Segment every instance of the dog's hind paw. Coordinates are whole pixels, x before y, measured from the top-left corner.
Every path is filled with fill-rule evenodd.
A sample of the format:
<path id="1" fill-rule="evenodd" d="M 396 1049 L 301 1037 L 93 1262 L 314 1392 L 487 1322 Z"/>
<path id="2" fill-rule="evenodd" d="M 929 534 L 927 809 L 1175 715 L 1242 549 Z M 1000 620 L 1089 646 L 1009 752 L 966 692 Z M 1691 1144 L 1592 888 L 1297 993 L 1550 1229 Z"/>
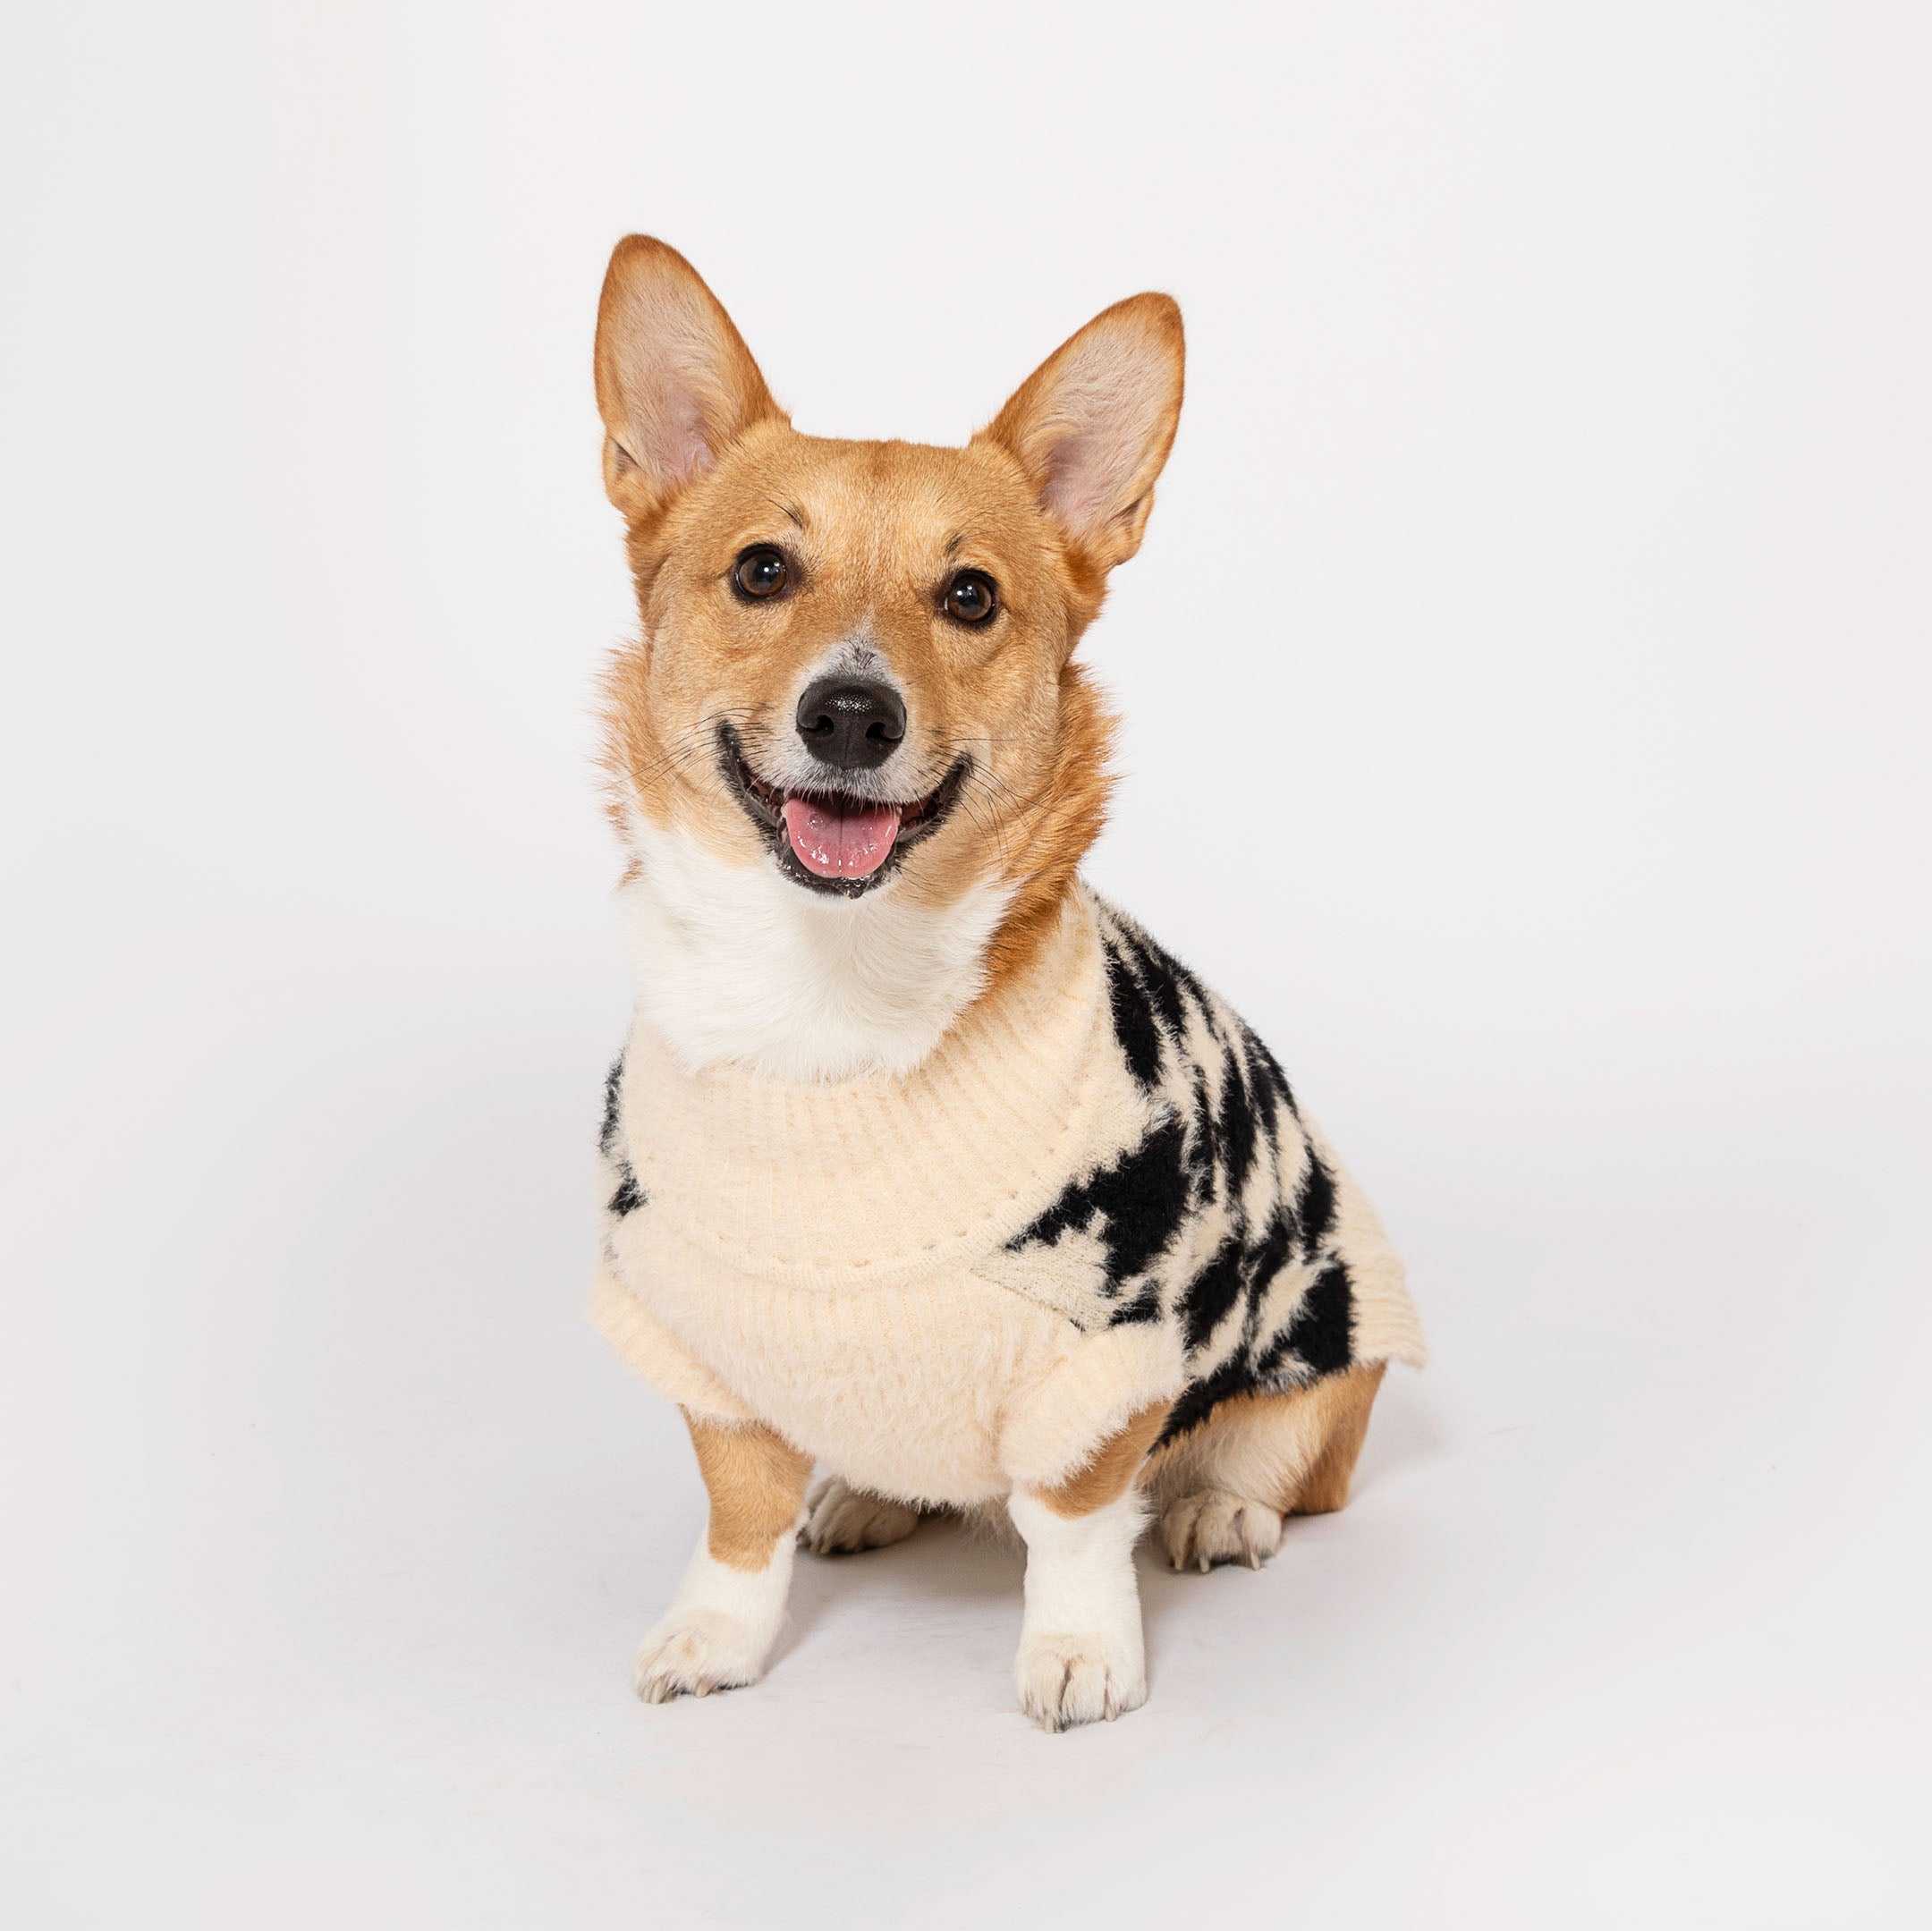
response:
<path id="1" fill-rule="evenodd" d="M 1167 1562 L 1174 1570 L 1198 1569 L 1201 1573 L 1220 1563 L 1239 1563 L 1254 1569 L 1278 1552 L 1283 1529 L 1282 1515 L 1267 1505 L 1222 1491 L 1208 1489 L 1178 1498 L 1165 1510 L 1157 1531 Z"/>
<path id="2" fill-rule="evenodd" d="M 919 1523 L 919 1512 L 910 1506 L 852 1487 L 840 1478 L 831 1477 L 819 1485 L 809 1498 L 803 1536 L 807 1545 L 816 1554 L 848 1554 L 888 1546 L 910 1537 Z"/>

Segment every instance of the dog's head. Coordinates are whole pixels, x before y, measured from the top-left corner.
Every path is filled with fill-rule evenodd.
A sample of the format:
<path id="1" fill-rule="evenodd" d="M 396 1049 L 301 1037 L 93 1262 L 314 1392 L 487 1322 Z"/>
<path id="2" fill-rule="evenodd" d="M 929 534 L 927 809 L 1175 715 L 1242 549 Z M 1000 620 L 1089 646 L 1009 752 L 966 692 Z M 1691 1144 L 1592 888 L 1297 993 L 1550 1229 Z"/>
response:
<path id="1" fill-rule="evenodd" d="M 1137 551 L 1181 408 L 1183 339 L 1171 299 L 1143 293 L 1106 310 L 1064 343 L 963 448 L 822 439 L 795 433 L 726 313 L 688 262 L 661 241 L 631 236 L 614 250 L 601 297 L 595 362 L 606 491 L 625 518 L 642 632 L 616 659 L 607 681 L 608 760 L 615 818 L 634 849 L 643 827 L 674 828 L 725 867 L 775 867 L 794 891 L 837 901 L 888 893 L 940 908 L 984 885 L 1006 894 L 994 953 L 1016 956 L 1056 902 L 1102 822 L 1109 721 L 1071 655 L 1100 606 L 1108 572 Z"/>

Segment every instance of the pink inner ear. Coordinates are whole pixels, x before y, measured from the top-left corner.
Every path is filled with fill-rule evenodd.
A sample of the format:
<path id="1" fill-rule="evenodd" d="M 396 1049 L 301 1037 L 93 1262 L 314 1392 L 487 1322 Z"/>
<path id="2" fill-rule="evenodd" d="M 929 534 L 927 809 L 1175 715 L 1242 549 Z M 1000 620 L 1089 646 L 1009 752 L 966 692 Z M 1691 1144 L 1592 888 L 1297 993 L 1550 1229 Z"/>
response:
<path id="1" fill-rule="evenodd" d="M 1140 495 L 1142 473 L 1164 430 L 1173 401 L 1174 377 L 1171 363 L 1138 337 L 1107 333 L 1090 343 L 1063 373 L 1052 401 L 1052 418 L 1043 428 L 1051 439 L 1046 463 L 1045 507 L 1071 530 L 1091 534 L 1120 514 Z"/>
<path id="2" fill-rule="evenodd" d="M 1094 467 L 1090 453 L 1090 437 L 1073 432 L 1054 445 L 1047 460 L 1047 479 L 1042 494 L 1043 506 L 1070 528 L 1084 528 L 1104 512 L 1096 500 Z"/>
<path id="3" fill-rule="evenodd" d="M 661 371 L 648 400 L 640 394 L 633 403 L 629 434 L 635 449 L 620 449 L 629 464 L 641 469 L 657 487 L 678 488 L 710 469 L 714 459 L 706 436 L 703 412 L 697 396 L 674 380 L 674 371 Z"/>
<path id="4" fill-rule="evenodd" d="M 714 460 L 706 438 L 702 414 L 696 398 L 687 391 L 667 396 L 661 447 L 665 466 L 672 481 L 682 485 L 709 470 Z"/>

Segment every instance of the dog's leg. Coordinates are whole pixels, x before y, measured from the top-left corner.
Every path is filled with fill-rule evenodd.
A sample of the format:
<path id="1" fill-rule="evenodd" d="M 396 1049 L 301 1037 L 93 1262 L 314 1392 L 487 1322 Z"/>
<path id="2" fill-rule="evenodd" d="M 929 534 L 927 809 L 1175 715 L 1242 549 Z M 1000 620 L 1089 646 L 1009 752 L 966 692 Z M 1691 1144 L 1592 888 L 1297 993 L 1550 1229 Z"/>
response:
<path id="1" fill-rule="evenodd" d="M 804 1536 L 807 1546 L 817 1555 L 848 1554 L 890 1546 L 911 1536 L 920 1520 L 918 1509 L 853 1486 L 836 1475 L 820 1483 L 809 1498 Z"/>
<path id="2" fill-rule="evenodd" d="M 1165 1402 L 1132 1416 L 1076 1474 L 1051 1489 L 1015 1489 L 1008 1510 L 1028 1548 L 1022 1630 L 1015 1674 L 1022 1710 L 1033 1722 L 1052 1732 L 1138 1708 L 1147 1694 L 1143 1633 L 1132 1554 L 1145 1515 L 1133 1479 L 1167 1410 Z"/>
<path id="3" fill-rule="evenodd" d="M 685 1415 L 709 1498 L 709 1520 L 668 1611 L 642 1642 L 635 1666 L 637 1692 L 647 1701 L 662 1702 L 683 1692 L 699 1695 L 757 1681 L 780 1626 L 790 1581 L 796 1535 L 812 1461 L 761 1423 L 720 1426 Z"/>
<path id="4" fill-rule="evenodd" d="M 1172 1567 L 1204 1571 L 1230 1561 L 1258 1568 L 1279 1548 L 1285 1515 L 1330 1512 L 1343 1507 L 1385 1364 L 1343 1371 L 1286 1393 L 1237 1398 L 1218 1407 L 1199 1428 L 1155 1460 L 1148 1480 L 1160 1512 L 1158 1538 Z"/>

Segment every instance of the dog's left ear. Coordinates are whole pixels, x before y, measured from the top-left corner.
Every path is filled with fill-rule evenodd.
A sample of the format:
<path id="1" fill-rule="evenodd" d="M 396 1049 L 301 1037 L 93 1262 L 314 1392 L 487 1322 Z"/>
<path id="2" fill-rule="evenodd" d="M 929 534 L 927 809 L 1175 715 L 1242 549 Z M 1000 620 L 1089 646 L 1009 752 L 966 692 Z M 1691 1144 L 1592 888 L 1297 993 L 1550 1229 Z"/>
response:
<path id="1" fill-rule="evenodd" d="M 1027 380 L 976 441 L 996 442 L 1018 460 L 1038 490 L 1041 507 L 1084 557 L 1104 571 L 1132 556 L 1140 546 L 1152 502 L 1153 487 L 1172 447 L 1182 397 L 1184 341 L 1180 309 L 1170 296 L 1150 292 L 1130 298 L 1102 312 L 1066 342 Z"/>

